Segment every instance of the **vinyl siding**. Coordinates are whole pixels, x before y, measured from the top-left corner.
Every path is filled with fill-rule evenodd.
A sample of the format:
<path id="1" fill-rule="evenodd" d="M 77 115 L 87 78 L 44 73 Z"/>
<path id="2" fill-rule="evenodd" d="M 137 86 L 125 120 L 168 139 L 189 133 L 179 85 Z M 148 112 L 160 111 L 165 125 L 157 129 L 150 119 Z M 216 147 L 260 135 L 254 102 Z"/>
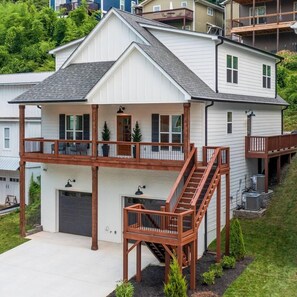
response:
<path id="1" fill-rule="evenodd" d="M 186 65 L 206 83 L 211 89 L 215 90 L 215 46 L 214 42 L 210 39 L 197 36 L 193 36 L 174 33 L 167 32 L 159 30 L 154 30 L 150 29 L 150 32 L 155 36 L 173 53 Z"/>

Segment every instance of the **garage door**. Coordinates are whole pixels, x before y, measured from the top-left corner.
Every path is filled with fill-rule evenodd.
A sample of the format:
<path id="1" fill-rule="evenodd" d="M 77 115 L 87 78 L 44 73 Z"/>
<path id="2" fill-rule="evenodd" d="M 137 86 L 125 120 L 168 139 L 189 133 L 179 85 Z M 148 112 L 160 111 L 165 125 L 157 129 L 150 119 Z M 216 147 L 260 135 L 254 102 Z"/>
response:
<path id="1" fill-rule="evenodd" d="M 79 235 L 87 236 L 91 236 L 92 230 L 92 214 L 91 210 L 92 204 L 92 198 L 90 193 L 75 192 L 63 191 L 59 191 L 59 232 L 68 233 Z"/>

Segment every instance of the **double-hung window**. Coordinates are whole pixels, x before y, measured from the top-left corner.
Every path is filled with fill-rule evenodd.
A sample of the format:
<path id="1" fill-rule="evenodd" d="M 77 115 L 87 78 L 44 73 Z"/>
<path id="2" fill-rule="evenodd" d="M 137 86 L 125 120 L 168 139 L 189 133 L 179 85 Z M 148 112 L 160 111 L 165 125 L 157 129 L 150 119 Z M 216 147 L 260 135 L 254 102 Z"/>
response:
<path id="1" fill-rule="evenodd" d="M 227 134 L 232 134 L 232 112 L 227 112 Z"/>
<path id="2" fill-rule="evenodd" d="M 6 127 L 4 129 L 4 149 L 10 149 L 10 128 Z"/>
<path id="3" fill-rule="evenodd" d="M 136 1 L 131 1 L 131 13 L 134 14 L 135 14 L 135 11 Z"/>
<path id="4" fill-rule="evenodd" d="M 160 142 L 163 143 L 181 143 L 182 141 L 182 116 L 180 115 L 160 115 Z M 169 146 L 161 146 L 161 150 L 169 150 Z M 172 147 L 172 150 L 179 151 L 181 147 Z"/>
<path id="5" fill-rule="evenodd" d="M 153 8 L 153 12 L 156 12 L 161 11 L 161 5 L 154 5 Z"/>
<path id="6" fill-rule="evenodd" d="M 271 89 L 271 66 L 263 64 L 262 71 L 262 76 L 263 88 L 266 88 Z"/>
<path id="7" fill-rule="evenodd" d="M 209 7 L 207 7 L 207 15 L 209 16 L 213 16 L 214 15 L 213 8 Z"/>
<path id="8" fill-rule="evenodd" d="M 238 57 L 230 55 L 227 55 L 227 82 L 229 83 L 238 84 Z"/>
<path id="9" fill-rule="evenodd" d="M 187 8 L 187 1 L 182 1 L 181 3 L 181 7 L 186 8 Z"/>
<path id="10" fill-rule="evenodd" d="M 66 115 L 66 139 L 71 140 L 82 140 L 83 138 L 83 116 L 81 115 Z"/>
<path id="11" fill-rule="evenodd" d="M 125 0 L 120 0 L 120 10 L 125 10 Z"/>

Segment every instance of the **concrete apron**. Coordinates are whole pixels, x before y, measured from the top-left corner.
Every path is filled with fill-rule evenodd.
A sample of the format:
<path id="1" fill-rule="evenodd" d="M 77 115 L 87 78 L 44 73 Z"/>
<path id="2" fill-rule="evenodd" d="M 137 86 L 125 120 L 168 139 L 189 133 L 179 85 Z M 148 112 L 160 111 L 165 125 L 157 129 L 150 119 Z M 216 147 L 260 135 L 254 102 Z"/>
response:
<path id="1" fill-rule="evenodd" d="M 15 248 L 0 255 L 0 296 L 11 297 L 60 297 L 64 296 L 71 297 L 79 297 L 84 296 L 93 297 L 105 297 L 114 290 L 118 281 L 122 279 L 122 269 L 123 257 L 122 244 L 118 244 L 106 242 L 99 242 L 99 251 L 90 251 L 91 239 L 86 237 L 60 233 L 41 232 L 36 234 L 29 236 L 31 240 Z M 146 267 L 149 263 L 155 264 L 159 263 L 144 245 L 142 251 L 142 268 Z M 129 254 L 129 278 L 136 274 L 136 255 L 135 250 Z"/>

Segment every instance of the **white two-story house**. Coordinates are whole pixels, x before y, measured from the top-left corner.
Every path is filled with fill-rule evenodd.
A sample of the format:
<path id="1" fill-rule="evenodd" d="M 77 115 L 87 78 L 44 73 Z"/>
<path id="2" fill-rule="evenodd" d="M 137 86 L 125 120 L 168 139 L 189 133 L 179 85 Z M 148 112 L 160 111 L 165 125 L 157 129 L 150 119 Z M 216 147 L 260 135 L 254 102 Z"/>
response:
<path id="1" fill-rule="evenodd" d="M 241 198 L 241 192 L 249 185 L 250 175 L 266 172 L 266 191 L 268 187 L 269 160 L 274 159 L 280 164 L 281 155 L 290 154 L 295 150 L 295 137 L 282 136 L 282 110 L 288 104 L 276 94 L 276 64 L 282 59 L 277 56 L 221 37 L 181 30 L 168 25 L 145 19 L 113 8 L 85 39 L 64 46 L 52 51 L 60 61 L 57 72 L 11 102 L 19 105 L 21 126 L 20 134 L 21 178 L 25 178 L 26 162 L 43 163 L 41 205 L 41 219 L 44 230 L 92 236 L 92 249 L 98 249 L 98 240 L 124 243 L 125 257 L 124 271 L 127 271 L 127 241 L 134 238 L 138 246 L 143 240 L 159 259 L 166 262 L 172 250 L 176 248 L 179 261 L 183 261 L 184 246 L 190 245 L 192 259 L 196 259 L 196 241 L 198 237 L 198 255 L 202 254 L 212 240 L 219 235 L 222 227 L 229 222 L 230 211 Z M 31 106 L 41 107 L 42 130 L 38 138 L 27 138 L 24 122 L 27 110 Z M 142 138 L 135 139 L 135 124 L 140 126 Z M 105 123 L 110 133 L 102 134 Z M 20 225 L 24 233 L 24 215 Z M 21 183 L 21 198 L 24 189 Z"/>

